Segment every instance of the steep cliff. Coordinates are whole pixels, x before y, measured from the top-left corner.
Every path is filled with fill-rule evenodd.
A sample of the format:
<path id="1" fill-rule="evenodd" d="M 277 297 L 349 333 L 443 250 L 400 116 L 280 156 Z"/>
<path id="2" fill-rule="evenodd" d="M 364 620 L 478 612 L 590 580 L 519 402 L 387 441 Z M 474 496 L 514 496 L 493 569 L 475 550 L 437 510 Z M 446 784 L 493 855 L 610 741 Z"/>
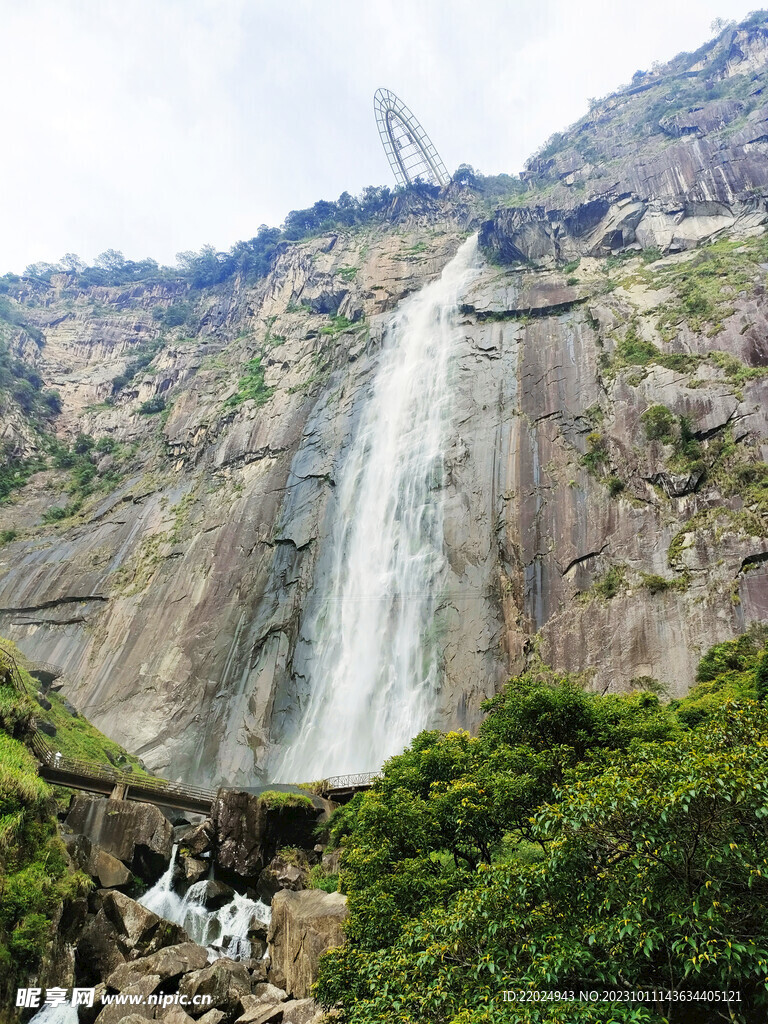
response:
<path id="1" fill-rule="evenodd" d="M 470 174 L 436 198 L 400 197 L 382 221 L 278 246 L 268 276 L 254 281 L 240 275 L 202 290 L 183 280 L 145 280 L 125 287 L 85 286 L 75 273 L 5 281 L 0 329 L 10 352 L 61 398 L 4 392 L 2 440 L 15 476 L 0 512 L 0 628 L 32 659 L 62 666 L 66 696 L 101 729 L 170 777 L 246 784 L 266 770 L 271 747 L 297 727 L 314 639 L 300 632 L 307 595 L 321 590 L 338 475 L 372 384 L 388 319 L 403 297 L 436 278 L 469 232 L 478 228 L 486 258 L 461 307 L 462 339 L 452 357 L 451 433 L 444 460 L 445 549 L 451 572 L 436 617 L 444 658 L 436 725 L 474 727 L 482 700 L 533 657 L 588 675 L 594 687 L 622 689 L 652 679 L 675 695 L 688 689 L 701 651 L 768 616 L 768 467 L 768 327 L 765 302 L 768 171 L 768 30 L 759 18 L 611 95 L 530 163 L 524 181 L 489 218 Z"/>

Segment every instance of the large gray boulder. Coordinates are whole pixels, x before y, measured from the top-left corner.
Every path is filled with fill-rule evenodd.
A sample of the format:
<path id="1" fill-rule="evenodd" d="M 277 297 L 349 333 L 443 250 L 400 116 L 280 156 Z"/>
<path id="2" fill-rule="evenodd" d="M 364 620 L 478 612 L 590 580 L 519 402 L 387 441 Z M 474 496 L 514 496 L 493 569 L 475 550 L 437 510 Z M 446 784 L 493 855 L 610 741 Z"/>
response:
<path id="1" fill-rule="evenodd" d="M 80 834 L 63 835 L 63 841 L 73 865 L 99 883 L 100 888 L 117 888 L 129 886 L 133 880 L 132 874 L 121 860 L 92 842 L 87 835 Z"/>
<path id="2" fill-rule="evenodd" d="M 306 886 L 308 871 L 306 863 L 302 864 L 293 863 L 278 854 L 269 863 L 259 876 L 257 891 L 259 895 L 266 903 L 270 903 L 275 893 L 282 889 L 289 889 L 293 891 L 303 890 Z"/>
<path id="3" fill-rule="evenodd" d="M 110 988 L 121 992 L 137 982 L 143 975 L 156 975 L 164 982 L 177 978 L 192 971 L 206 968 L 208 961 L 208 951 L 203 947 L 191 942 L 161 948 L 154 954 L 124 963 L 109 975 L 106 982 Z"/>
<path id="4" fill-rule="evenodd" d="M 220 866 L 254 882 L 264 868 L 281 848 L 290 846 L 311 850 L 315 844 L 314 832 L 317 822 L 325 812 L 322 801 L 301 800 L 298 806 L 282 805 L 273 806 L 261 796 L 233 790 L 220 790 L 213 806 L 212 817 L 217 843 L 217 861 Z"/>
<path id="5" fill-rule="evenodd" d="M 113 800 L 100 797 L 75 796 L 65 823 L 74 832 L 86 836 L 92 844 L 121 861 L 139 875 L 148 879 L 155 879 L 171 858 L 173 842 L 173 826 L 157 807 L 146 803 Z"/>
<path id="6" fill-rule="evenodd" d="M 345 940 L 343 925 L 348 913 L 346 897 L 339 893 L 327 893 L 321 890 L 307 890 L 295 892 L 286 889 L 277 892 L 272 901 L 272 915 L 268 938 L 271 961 L 270 980 L 298 999 L 310 997 L 312 985 L 317 977 L 319 957 L 328 949 L 342 945 Z"/>
<path id="7" fill-rule="evenodd" d="M 246 966 L 227 958 L 220 958 L 204 969 L 193 971 L 183 976 L 179 985 L 179 993 L 191 999 L 198 996 L 210 996 L 210 1001 L 204 1006 L 188 1006 L 193 1015 L 201 1015 L 211 1009 L 217 1009 L 231 1013 L 242 1009 L 242 997 L 251 995 L 251 981 Z"/>
<path id="8" fill-rule="evenodd" d="M 117 890 L 102 891 L 96 895 L 100 905 L 98 911 L 87 923 L 77 944 L 76 957 L 78 978 L 85 984 L 95 984 L 108 977 L 127 961 L 134 961 L 147 956 L 165 947 L 189 942 L 189 938 L 183 928 L 158 916 Z"/>

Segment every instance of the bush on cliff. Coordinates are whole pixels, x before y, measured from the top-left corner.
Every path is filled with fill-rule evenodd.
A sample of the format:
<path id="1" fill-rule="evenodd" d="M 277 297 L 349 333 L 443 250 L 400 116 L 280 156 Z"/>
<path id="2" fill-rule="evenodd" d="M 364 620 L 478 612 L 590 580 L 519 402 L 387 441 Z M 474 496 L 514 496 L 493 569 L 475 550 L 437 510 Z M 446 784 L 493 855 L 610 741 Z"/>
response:
<path id="1" fill-rule="evenodd" d="M 32 716 L 32 703 L 13 688 L 8 665 L 0 652 L 0 1007 L 9 1008 L 14 1005 L 15 989 L 38 967 L 53 938 L 53 918 L 62 901 L 77 894 L 90 884 L 84 877 L 69 872 L 63 846 L 57 835 L 54 803 L 51 789 L 38 777 L 35 759 L 24 744 Z"/>
<path id="2" fill-rule="evenodd" d="M 318 993 L 325 1005 L 338 1005 L 349 1024 L 437 1022 L 471 1024 L 495 1020 L 701 1022 L 713 1020 L 712 1005 L 705 1002 L 601 1005 L 551 1001 L 505 1005 L 501 990 L 573 991 L 600 988 L 741 991 L 742 1002 L 731 1006 L 736 1021 L 763 1021 L 768 1003 L 768 861 L 763 848 L 768 808 L 768 711 L 752 699 L 762 659 L 755 640 L 748 655 L 737 640 L 739 667 L 700 685 L 711 687 L 704 713 L 686 714 L 702 702 L 699 692 L 665 709 L 651 693 L 599 696 L 582 691 L 570 678 L 531 674 L 515 680 L 486 706 L 489 713 L 477 739 L 463 734 L 422 733 L 405 753 L 390 760 L 374 788 L 336 816 L 330 829 L 343 848 L 341 887 L 349 896 L 348 944 L 322 959 Z M 713 653 L 708 662 L 728 660 L 728 652 Z"/>

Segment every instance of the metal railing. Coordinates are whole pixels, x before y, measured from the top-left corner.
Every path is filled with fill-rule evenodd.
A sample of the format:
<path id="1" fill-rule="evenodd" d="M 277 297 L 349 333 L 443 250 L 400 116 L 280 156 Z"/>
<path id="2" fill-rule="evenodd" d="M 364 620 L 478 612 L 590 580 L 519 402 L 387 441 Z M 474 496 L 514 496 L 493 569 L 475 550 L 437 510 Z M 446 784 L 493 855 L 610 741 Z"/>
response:
<path id="1" fill-rule="evenodd" d="M 356 773 L 329 778 L 324 780 L 322 785 L 323 791 L 330 791 L 353 788 L 362 788 L 369 787 L 375 779 L 379 777 L 380 772 L 368 772 L 366 773 Z"/>
<path id="2" fill-rule="evenodd" d="M 216 791 L 172 782 L 157 777 L 139 775 L 97 762 L 64 755 L 48 743 L 37 729 L 36 721 L 33 717 L 31 746 L 43 766 L 58 773 L 71 775 L 82 781 L 91 780 L 113 788 L 121 786 L 135 795 L 151 796 L 160 802 L 166 802 L 172 805 L 177 798 L 185 802 L 205 803 L 212 805 L 216 795 Z M 14 657 L 9 651 L 0 646 L 0 654 L 10 670 L 11 679 L 14 687 L 22 696 L 29 697 Z"/>

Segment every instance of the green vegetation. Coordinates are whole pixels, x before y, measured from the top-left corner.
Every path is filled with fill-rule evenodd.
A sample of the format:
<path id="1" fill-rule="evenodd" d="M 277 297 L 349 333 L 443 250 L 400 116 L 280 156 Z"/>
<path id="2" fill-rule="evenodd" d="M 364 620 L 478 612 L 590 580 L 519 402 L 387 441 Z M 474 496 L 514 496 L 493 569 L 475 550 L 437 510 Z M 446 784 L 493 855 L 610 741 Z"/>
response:
<path id="1" fill-rule="evenodd" d="M 152 314 L 154 319 L 169 328 L 186 325 L 191 322 L 193 315 L 193 310 L 192 305 L 188 302 L 177 302 L 164 309 L 160 307 L 155 307 Z"/>
<path id="2" fill-rule="evenodd" d="M 768 524 L 764 517 L 750 510 L 734 510 L 725 506 L 716 506 L 702 509 L 695 513 L 674 536 L 668 548 L 667 559 L 668 565 L 673 568 L 679 568 L 678 564 L 684 550 L 689 545 L 688 538 L 694 536 L 696 532 L 706 529 L 712 530 L 714 542 L 718 543 L 722 537 L 728 534 L 759 537 L 768 536 Z"/>
<path id="3" fill-rule="evenodd" d="M 123 372 L 112 379 L 112 398 L 131 383 L 137 375 L 147 368 L 163 346 L 163 341 L 157 341 L 143 344 L 134 350 L 132 357 L 127 363 Z"/>
<path id="4" fill-rule="evenodd" d="M 608 361 L 606 370 L 612 373 L 619 369 L 630 366 L 645 367 L 653 363 L 678 372 L 689 372 L 698 366 L 699 357 L 680 353 L 664 353 L 652 342 L 640 337 L 637 326 L 637 322 L 632 320 L 626 329 L 623 336 L 617 340 L 613 359 Z"/>
<path id="5" fill-rule="evenodd" d="M 722 370 L 727 380 L 734 388 L 738 388 L 743 384 L 749 381 L 762 378 L 768 375 L 768 367 L 763 366 L 757 367 L 749 367 L 731 354 L 717 350 L 712 350 L 707 355 L 708 360 Z"/>
<path id="6" fill-rule="evenodd" d="M 768 710 L 756 701 L 760 671 L 768 676 L 766 636 L 758 632 L 716 647 L 702 660 L 701 680 L 688 698 L 664 707 L 652 692 L 599 696 L 541 667 L 511 681 L 501 695 L 488 702 L 480 734 L 422 732 L 405 753 L 389 760 L 372 789 L 335 812 L 329 824 L 332 840 L 343 848 L 339 887 L 349 896 L 348 944 L 323 955 L 317 994 L 325 1006 L 336 1006 L 345 1024 L 441 1024 L 493 1024 L 514 1019 L 519 1024 L 622 1022 L 706 1024 L 714 1018 L 707 1003 L 613 1004 L 517 1002 L 511 1014 L 500 998 L 502 989 L 579 990 L 594 988 L 716 989 L 740 987 L 742 1002 L 723 1008 L 727 1019 L 743 1024 L 764 1019 L 768 1003 L 765 965 L 768 960 L 768 872 L 762 840 L 768 790 Z"/>
<path id="7" fill-rule="evenodd" d="M 25 485 L 33 474 L 46 467 L 46 461 L 43 455 L 25 459 L 21 459 L 11 456 L 0 445 L 0 503 L 8 498 L 14 490 L 19 489 Z"/>
<path id="8" fill-rule="evenodd" d="M 740 291 L 752 291 L 765 280 L 760 265 L 768 259 L 768 239 L 764 234 L 750 239 L 723 238 L 702 246 L 689 258 L 658 267 L 650 271 L 646 280 L 655 289 L 670 288 L 674 296 L 658 307 L 657 327 L 665 341 L 674 337 L 679 323 L 686 322 L 694 332 L 714 335 L 722 329 L 723 323 L 734 311 L 733 300 Z"/>
<path id="9" fill-rule="evenodd" d="M 646 409 L 640 418 L 645 430 L 648 440 L 659 440 L 666 444 L 672 443 L 674 436 L 675 417 L 665 406 L 657 404 Z"/>
<path id="10" fill-rule="evenodd" d="M 0 409 L 12 400 L 25 415 L 40 429 L 61 411 L 61 399 L 57 391 L 44 388 L 42 378 L 32 365 L 11 355 L 6 343 L 0 337 Z"/>
<path id="11" fill-rule="evenodd" d="M 592 475 L 599 475 L 609 456 L 607 442 L 606 438 L 599 432 L 593 431 L 588 434 L 587 439 L 587 450 L 585 454 L 582 458 L 582 463 Z"/>
<path id="12" fill-rule="evenodd" d="M 340 277 L 346 282 L 350 282 L 355 279 L 359 269 L 355 267 L 341 267 L 335 271 L 335 274 Z"/>
<path id="13" fill-rule="evenodd" d="M 51 709 L 44 709 L 32 700 L 28 704 L 18 697 L 38 721 L 48 722 L 56 728 L 56 735 L 47 741 L 64 755 L 109 764 L 141 774 L 148 774 L 141 766 L 139 759 L 129 754 L 118 744 L 106 737 L 85 718 L 72 710 L 64 698 L 54 691 L 49 691 L 46 696 L 51 705 Z M 40 690 L 40 684 L 23 666 L 23 657 L 11 641 L 0 637 L 0 646 L 14 656 L 22 682 L 31 699 Z M 0 667 L 3 656 L 0 651 Z"/>
<path id="14" fill-rule="evenodd" d="M 270 809 L 294 808 L 310 809 L 314 806 L 310 798 L 298 793 L 287 791 L 266 790 L 259 795 L 259 799 Z"/>
<path id="15" fill-rule="evenodd" d="M 626 583 L 626 570 L 624 566 L 620 565 L 615 565 L 609 567 L 602 575 L 597 578 L 593 584 L 589 593 L 607 601 L 612 599 L 617 596 Z"/>
<path id="16" fill-rule="evenodd" d="M 155 395 L 141 403 L 138 410 L 140 415 L 151 415 L 163 412 L 166 407 L 166 403 L 165 398 L 161 395 Z"/>
<path id="17" fill-rule="evenodd" d="M 248 400 L 254 401 L 258 407 L 262 405 L 273 395 L 274 388 L 265 385 L 265 373 L 260 356 L 256 356 L 245 365 L 246 374 L 238 380 L 238 388 L 235 394 L 229 397 L 225 404 L 225 408 L 233 408 Z"/>
<path id="18" fill-rule="evenodd" d="M 688 578 L 684 576 L 674 579 L 668 579 L 659 575 L 642 572 L 640 573 L 642 585 L 653 594 L 662 593 L 668 590 L 675 590 L 679 591 L 687 589 L 688 583 Z"/>
<path id="19" fill-rule="evenodd" d="M 616 475 L 612 475 L 606 481 L 610 496 L 612 497 L 617 497 L 625 488 L 624 482 Z"/>
<path id="20" fill-rule="evenodd" d="M 63 846 L 56 833 L 55 803 L 51 789 L 38 777 L 36 761 L 23 742 L 29 734 L 33 705 L 12 687 L 9 663 L 0 652 L 0 880 L 2 895 L 0 902 L 0 1004 L 6 1007 L 14 1006 L 15 991 L 38 967 L 51 942 L 55 914 L 62 901 L 86 892 L 91 883 L 81 874 L 69 874 Z"/>
<path id="21" fill-rule="evenodd" d="M 51 467 L 56 469 L 69 471 L 69 479 L 64 490 L 72 498 L 64 506 L 52 506 L 43 513 L 43 523 L 53 523 L 62 521 L 78 513 L 87 498 L 94 494 L 111 490 L 120 482 L 134 453 L 134 447 L 122 445 L 107 435 L 97 440 L 90 435 L 80 433 L 69 447 L 54 439 L 48 439 Z M 99 471 L 100 458 L 109 456 L 109 464 Z M 46 468 L 50 465 L 44 458 L 38 468 Z"/>
<path id="22" fill-rule="evenodd" d="M 331 323 L 320 328 L 320 334 L 335 337 L 339 334 L 352 328 L 361 326 L 360 322 L 349 321 L 344 315 L 335 315 L 331 317 Z"/>

